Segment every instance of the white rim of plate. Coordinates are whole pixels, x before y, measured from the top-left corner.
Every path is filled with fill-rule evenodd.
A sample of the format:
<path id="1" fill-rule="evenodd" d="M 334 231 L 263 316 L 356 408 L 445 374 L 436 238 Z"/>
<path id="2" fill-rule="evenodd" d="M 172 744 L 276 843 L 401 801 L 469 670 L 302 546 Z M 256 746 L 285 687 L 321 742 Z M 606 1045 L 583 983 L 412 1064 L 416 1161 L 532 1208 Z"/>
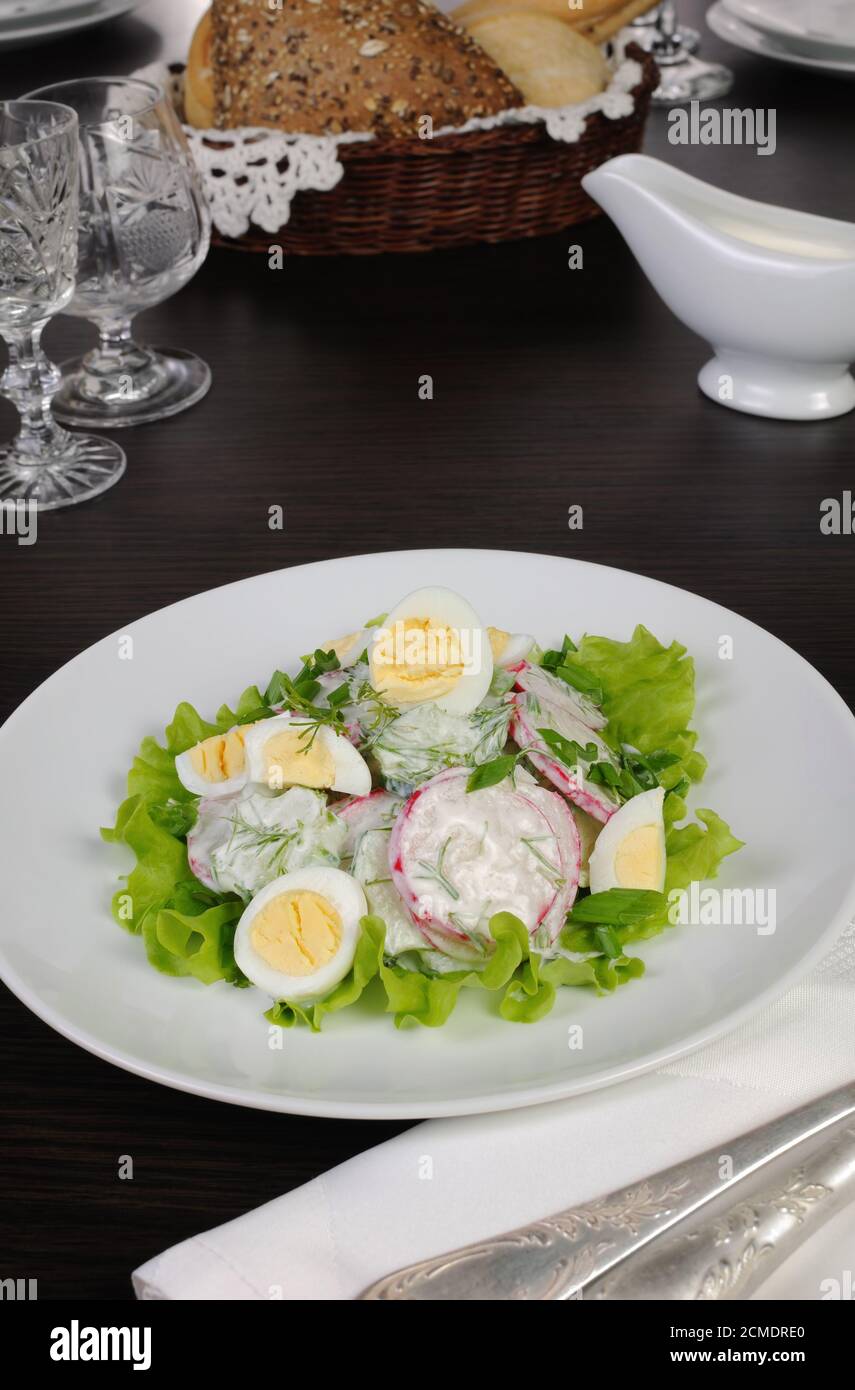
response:
<path id="1" fill-rule="evenodd" d="M 717 0 L 706 13 L 706 21 L 711 30 L 719 37 L 742 49 L 763 57 L 808 69 L 845 76 L 855 77 L 855 53 L 852 62 L 837 61 L 801 53 L 786 48 L 764 31 L 755 28 L 736 16 L 729 8 L 725 0 Z"/>

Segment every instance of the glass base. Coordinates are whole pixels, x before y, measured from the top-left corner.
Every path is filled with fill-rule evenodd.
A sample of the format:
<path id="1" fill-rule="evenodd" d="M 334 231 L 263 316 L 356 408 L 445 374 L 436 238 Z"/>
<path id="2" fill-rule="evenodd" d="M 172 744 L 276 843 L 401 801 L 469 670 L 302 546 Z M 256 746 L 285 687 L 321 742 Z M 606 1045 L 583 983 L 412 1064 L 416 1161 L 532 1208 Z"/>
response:
<path id="1" fill-rule="evenodd" d="M 688 56 L 685 60 L 670 66 L 660 65 L 660 84 L 652 95 L 651 102 L 657 106 L 670 106 L 687 104 L 693 101 L 714 100 L 729 94 L 733 84 L 733 73 L 723 65 L 707 63 Z"/>
<path id="2" fill-rule="evenodd" d="M 62 385 L 52 402 L 54 416 L 66 424 L 115 429 L 156 421 L 176 414 L 195 404 L 207 394 L 211 384 L 211 371 L 205 362 L 194 354 L 180 349 L 153 348 L 145 350 L 145 369 L 130 375 L 97 376 L 89 369 L 86 356 L 61 363 Z"/>
<path id="3" fill-rule="evenodd" d="M 49 447 L 38 459 L 18 446 L 16 441 L 0 451 L 0 502 L 33 503 L 39 511 L 53 510 L 89 500 L 104 492 L 121 478 L 126 468 L 125 452 L 111 440 L 85 435 L 74 435 L 58 431 Z"/>

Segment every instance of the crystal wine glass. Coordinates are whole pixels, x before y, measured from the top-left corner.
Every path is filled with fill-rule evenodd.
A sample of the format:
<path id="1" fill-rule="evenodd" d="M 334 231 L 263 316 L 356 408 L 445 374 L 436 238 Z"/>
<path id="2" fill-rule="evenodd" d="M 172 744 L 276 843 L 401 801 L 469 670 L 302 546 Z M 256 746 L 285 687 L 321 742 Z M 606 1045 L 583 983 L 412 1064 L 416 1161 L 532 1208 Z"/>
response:
<path id="1" fill-rule="evenodd" d="M 30 96 L 64 102 L 78 113 L 80 148 L 80 208 L 77 282 L 73 297 L 63 312 L 92 320 L 100 333 L 99 345 L 83 357 L 62 364 L 62 385 L 53 407 L 61 421 L 117 428 L 157 420 L 184 410 L 203 397 L 211 384 L 210 369 L 199 357 L 183 349 L 145 347 L 131 336 L 132 317 L 174 295 L 195 273 L 206 256 L 210 238 L 210 217 L 200 177 L 174 110 L 157 86 L 132 78 L 95 78 L 70 81 L 41 89 Z"/>
<path id="2" fill-rule="evenodd" d="M 697 100 L 713 100 L 724 96 L 731 90 L 734 75 L 726 66 L 698 60 L 683 41 L 678 24 L 674 0 L 663 0 L 656 14 L 656 30 L 649 49 L 660 69 L 660 82 L 651 99 L 654 104 L 660 106 L 682 105 Z"/>
<path id="3" fill-rule="evenodd" d="M 9 364 L 0 381 L 0 390 L 17 406 L 21 429 L 12 443 L 0 451 L 0 501 L 35 504 L 42 511 L 93 498 L 117 481 L 125 470 L 124 451 L 107 439 L 69 434 L 53 419 L 49 405 L 59 383 L 59 373 L 45 358 L 39 342 L 47 321 L 65 307 L 73 294 L 77 243 L 77 117 L 73 110 L 61 104 L 25 100 L 0 103 L 0 334 L 9 348 Z"/>

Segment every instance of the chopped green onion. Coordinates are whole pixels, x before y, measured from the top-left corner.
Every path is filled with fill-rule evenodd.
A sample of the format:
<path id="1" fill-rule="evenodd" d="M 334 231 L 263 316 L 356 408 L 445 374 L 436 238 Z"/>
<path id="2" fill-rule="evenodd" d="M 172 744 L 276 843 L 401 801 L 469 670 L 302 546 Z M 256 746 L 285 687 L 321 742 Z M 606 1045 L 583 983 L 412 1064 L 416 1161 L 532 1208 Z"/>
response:
<path id="1" fill-rule="evenodd" d="M 543 740 L 560 761 L 569 767 L 575 767 L 579 761 L 590 762 L 597 757 L 597 748 L 595 744 L 589 743 L 583 747 L 576 740 L 567 738 L 551 728 L 538 728 L 536 732 Z"/>
<path id="2" fill-rule="evenodd" d="M 590 894 L 575 903 L 567 919 L 571 926 L 594 924 L 615 927 L 631 925 L 646 918 L 664 907 L 666 899 L 664 894 L 653 890 L 614 888 L 602 892 Z"/>
<path id="3" fill-rule="evenodd" d="M 585 667 L 575 663 L 571 665 L 561 664 L 555 670 L 553 674 L 585 695 L 596 705 L 602 705 L 605 697 L 602 685 L 596 677 Z"/>
<path id="4" fill-rule="evenodd" d="M 601 952 L 612 959 L 618 958 L 622 953 L 622 947 L 614 930 L 611 926 L 603 924 L 596 927 L 593 932 L 594 940 Z"/>

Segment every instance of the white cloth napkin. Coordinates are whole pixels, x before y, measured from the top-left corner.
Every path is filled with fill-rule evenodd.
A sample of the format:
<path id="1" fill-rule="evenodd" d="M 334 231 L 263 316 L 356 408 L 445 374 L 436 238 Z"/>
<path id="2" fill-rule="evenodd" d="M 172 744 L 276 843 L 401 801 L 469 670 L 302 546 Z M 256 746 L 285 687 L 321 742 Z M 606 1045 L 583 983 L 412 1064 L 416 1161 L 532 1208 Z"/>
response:
<path id="1" fill-rule="evenodd" d="M 809 977 L 734 1033 L 656 1073 L 565 1102 L 507 1113 L 426 1122 L 256 1210 L 178 1245 L 144 1264 L 132 1276 L 138 1298 L 163 1300 L 352 1299 L 369 1284 L 400 1266 L 495 1234 L 630 1183 L 733 1136 L 855 1076 L 855 924 Z M 822 1231 L 773 1275 L 757 1297 L 823 1298 L 822 1280 L 843 1277 L 855 1262 L 855 1215 L 852 1211 L 831 1224 L 833 1241 Z"/>

